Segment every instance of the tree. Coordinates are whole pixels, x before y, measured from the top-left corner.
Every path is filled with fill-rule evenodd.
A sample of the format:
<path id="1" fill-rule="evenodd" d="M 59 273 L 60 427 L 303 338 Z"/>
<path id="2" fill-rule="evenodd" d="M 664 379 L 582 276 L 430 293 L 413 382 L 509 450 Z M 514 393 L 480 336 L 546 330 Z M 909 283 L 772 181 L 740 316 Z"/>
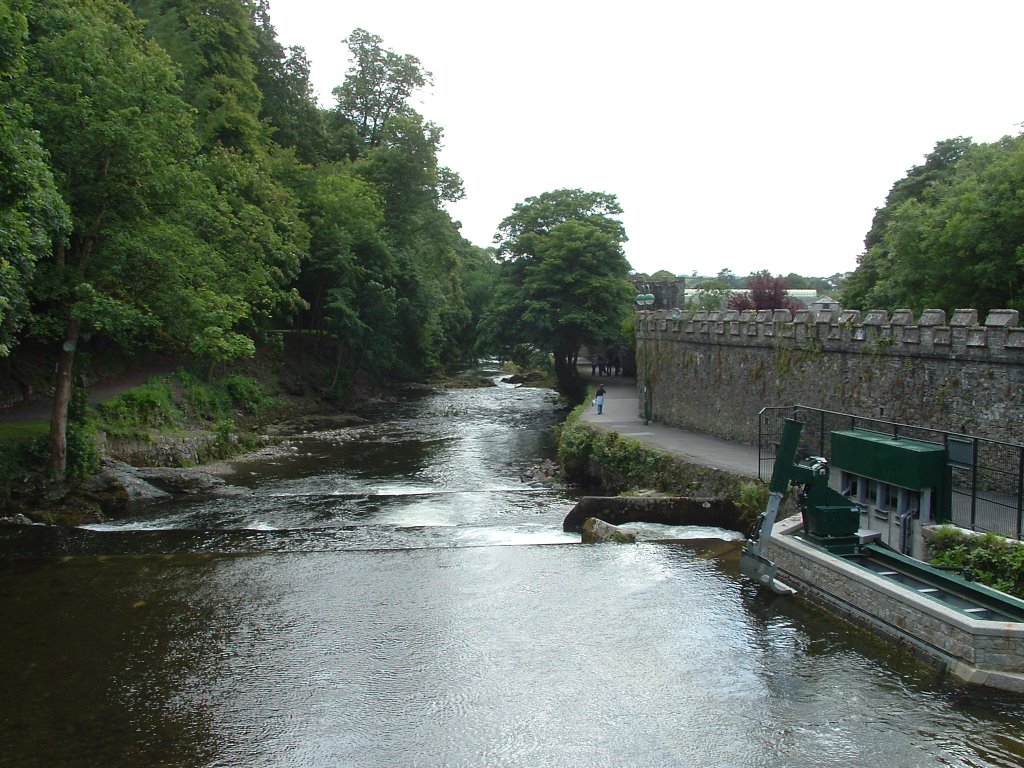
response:
<path id="1" fill-rule="evenodd" d="M 273 140 L 281 146 L 293 148 L 301 162 L 312 163 L 327 159 L 327 139 L 323 113 L 318 107 L 310 78 L 310 63 L 302 46 L 283 47 L 278 41 L 276 32 L 270 20 L 268 0 L 255 0 L 251 10 L 256 44 L 256 83 L 262 96 L 260 117 L 273 127 Z"/>
<path id="2" fill-rule="evenodd" d="M 577 397 L 583 392 L 576 362 L 580 348 L 617 337 L 624 318 L 631 312 L 633 290 L 628 281 L 629 266 L 621 247 L 626 238 L 621 223 L 610 216 L 622 213 L 616 198 L 610 194 L 568 189 L 545 193 L 515 206 L 513 213 L 499 226 L 499 252 L 504 261 L 497 291 L 484 327 L 492 341 L 506 347 L 525 342 L 551 352 L 560 389 Z"/>
<path id="3" fill-rule="evenodd" d="M 415 91 L 431 83 L 432 74 L 423 69 L 419 59 L 411 55 L 401 55 L 382 47 L 383 39 L 357 27 L 343 42 L 349 47 L 354 62 L 343 83 L 333 89 L 337 111 L 355 125 L 360 135 L 369 147 L 377 146 L 380 142 L 385 124 L 392 118 L 408 109 L 408 100 Z"/>
<path id="4" fill-rule="evenodd" d="M 82 327 L 114 330 L 139 324 L 141 316 L 132 288 L 115 279 L 119 266 L 106 246 L 112 242 L 126 243 L 137 226 L 148 221 L 180 164 L 187 163 L 193 145 L 192 114 L 178 96 L 175 70 L 162 52 L 142 39 L 140 25 L 123 4 L 101 0 L 56 0 L 32 5 L 29 16 L 31 34 L 27 73 L 21 84 L 33 108 L 33 121 L 50 153 L 58 185 L 73 214 L 73 229 L 67 242 L 58 238 L 36 288 L 43 313 L 36 323 L 36 333 L 55 332 L 61 340 L 51 427 L 50 470 L 60 478 L 65 470 L 67 409 L 72 387 L 72 366 Z"/>
<path id="5" fill-rule="evenodd" d="M 31 111 L 17 85 L 25 67 L 25 51 L 28 29 L 26 16 L 4 0 L 0 0 L 0 105 L 0 178 L 0 277 L 0 358 L 8 356 L 30 314 L 29 299 L 37 262 L 52 253 L 54 241 L 63 239 L 71 228 L 69 210 L 58 192 L 49 163 L 49 156 L 43 147 L 39 135 L 31 128 Z"/>
<path id="6" fill-rule="evenodd" d="M 913 168 L 905 179 L 893 186 L 885 208 L 879 211 L 865 243 L 869 245 L 843 290 L 843 304 L 864 309 L 907 307 L 917 311 L 930 307 L 952 310 L 958 307 L 972 307 L 984 312 L 996 308 L 1024 309 L 1024 175 L 1024 137 L 1007 137 L 992 144 L 977 145 L 964 138 L 939 143 L 923 167 Z"/>
<path id="7" fill-rule="evenodd" d="M 727 282 L 719 278 L 703 280 L 690 302 L 700 310 L 716 310 L 724 308 L 733 290 Z"/>
<path id="8" fill-rule="evenodd" d="M 794 310 L 805 306 L 802 302 L 787 295 L 786 279 L 781 276 L 772 277 L 768 270 L 758 272 L 752 273 L 747 279 L 747 293 L 740 293 L 732 295 L 729 299 L 727 305 L 730 309 L 743 310 L 761 310 L 784 309 Z"/>
<path id="9" fill-rule="evenodd" d="M 183 75 L 183 96 L 196 110 L 196 130 L 204 147 L 219 145 L 250 153 L 265 140 L 265 130 L 259 119 L 261 96 L 256 80 L 257 41 L 255 27 L 246 3 L 238 0 L 131 0 L 131 6 L 138 16 L 147 20 L 147 33 L 153 36 L 180 67 Z"/>
<path id="10" fill-rule="evenodd" d="M 40 338 L 60 342 L 51 431 L 50 470 L 60 478 L 65 468 L 67 413 L 76 348 L 84 332 L 128 349 L 140 340 L 161 348 L 201 355 L 214 362 L 252 352 L 252 337 L 275 313 L 296 297 L 283 286 L 294 274 L 306 233 L 290 193 L 270 178 L 279 157 L 264 153 L 259 167 L 234 149 L 216 145 L 201 154 L 194 130 L 194 111 L 181 98 L 177 71 L 159 45 L 143 36 L 141 24 L 116 0 L 53 0 L 31 6 L 28 68 L 20 86 L 33 107 L 33 123 L 50 153 L 57 185 L 73 214 L 69 238 L 56 240 L 50 257 L 38 264 L 32 332 Z"/>

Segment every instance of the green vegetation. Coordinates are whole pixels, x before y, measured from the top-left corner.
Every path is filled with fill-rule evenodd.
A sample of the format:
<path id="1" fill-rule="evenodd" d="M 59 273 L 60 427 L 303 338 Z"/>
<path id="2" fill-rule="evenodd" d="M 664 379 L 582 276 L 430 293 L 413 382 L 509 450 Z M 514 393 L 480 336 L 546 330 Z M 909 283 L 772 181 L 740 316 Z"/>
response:
<path id="1" fill-rule="evenodd" d="M 970 573 L 972 579 L 993 588 L 1024 599 L 1024 544 L 1009 541 L 994 534 L 975 535 L 954 527 L 945 526 L 938 529 L 929 544 L 929 563 L 945 568 L 964 569 Z"/>
<path id="2" fill-rule="evenodd" d="M 992 144 L 979 144 L 962 137 L 939 142 L 924 164 L 913 168 L 891 188 L 884 207 L 878 210 L 865 240 L 867 250 L 860 256 L 857 268 L 850 276 L 842 296 L 843 305 L 860 309 L 908 307 L 918 312 L 925 308 L 940 308 L 950 312 L 959 307 L 977 308 L 982 315 L 994 308 L 1024 309 L 1024 265 L 1021 248 L 1024 237 L 1024 136 L 1006 137 Z"/>
<path id="3" fill-rule="evenodd" d="M 486 339 L 507 358 L 512 347 L 525 343 L 551 353 L 559 388 L 576 402 L 582 401 L 583 389 L 577 366 L 579 352 L 584 346 L 595 347 L 624 341 L 619 336 L 625 317 L 632 312 L 633 289 L 628 281 L 629 269 L 621 245 L 627 239 L 622 225 L 614 216 L 623 213 L 614 195 L 565 188 L 532 197 L 519 204 L 500 226 L 498 256 L 501 261 L 497 287 L 487 312 L 484 328 Z"/>
<path id="4" fill-rule="evenodd" d="M 0 230 L 0 354 L 16 369 L 20 345 L 53 349 L 58 375 L 47 462 L 57 480 L 69 471 L 70 410 L 76 378 L 90 349 L 116 349 L 127 359 L 142 349 L 203 361 L 209 374 L 252 355 L 268 329 L 309 331 L 319 353 L 333 355 L 333 380 L 325 389 L 342 399 L 358 377 L 418 377 L 456 367 L 480 352 L 476 327 L 493 288 L 497 265 L 491 253 L 464 240 L 443 206 L 463 196 L 459 175 L 437 164 L 443 132 L 414 111 L 411 99 L 432 77 L 414 56 L 389 51 L 378 36 L 357 28 L 346 39 L 354 63 L 334 91 L 337 102 L 329 109 L 316 103 L 304 49 L 279 43 L 266 0 L 127 0 L 0 0 Z M 109 407 L 112 424 L 161 426 L 171 417 L 166 398 L 155 387 Z M 188 409 L 226 412 L 234 405 L 251 417 L 267 406 L 253 391 L 203 392 L 193 384 Z"/>
<path id="5" fill-rule="evenodd" d="M 605 432 L 591 427 L 580 418 L 583 406 L 577 406 L 561 426 L 559 440 L 559 459 L 569 480 L 581 485 L 599 483 L 603 492 L 610 495 L 634 493 L 642 489 L 683 496 L 712 496 L 732 499 L 743 512 L 745 521 L 752 525 L 763 511 L 768 489 L 762 485 L 684 462 L 666 453 L 645 447 L 637 441 L 614 432 Z"/>

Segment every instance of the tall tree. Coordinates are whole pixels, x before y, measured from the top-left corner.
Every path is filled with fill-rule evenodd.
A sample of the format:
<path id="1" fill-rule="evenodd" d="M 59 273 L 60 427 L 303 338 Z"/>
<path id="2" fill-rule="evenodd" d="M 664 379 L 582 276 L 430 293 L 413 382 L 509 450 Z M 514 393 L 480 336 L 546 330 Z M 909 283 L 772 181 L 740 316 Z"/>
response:
<path id="1" fill-rule="evenodd" d="M 183 95 L 196 109 L 196 130 L 204 146 L 220 145 L 250 153 L 266 139 L 259 119 L 261 96 L 256 80 L 257 45 L 254 24 L 246 3 L 239 0 L 130 0 L 131 7 L 139 17 L 147 20 L 147 32 L 164 47 L 183 72 Z"/>
<path id="2" fill-rule="evenodd" d="M 113 277 L 118 267 L 105 247 L 115 239 L 129 237 L 132 229 L 147 221 L 168 190 L 169 175 L 182 163 L 187 164 L 193 145 L 192 114 L 179 97 L 175 70 L 161 50 L 143 39 L 140 25 L 122 3 L 105 0 L 55 0 L 32 5 L 29 15 L 31 41 L 24 90 L 33 107 L 34 122 L 50 152 L 58 185 L 73 214 L 73 229 L 68 243 L 58 240 L 41 286 L 53 326 L 61 339 L 51 430 L 50 470 L 62 477 L 65 469 L 67 408 L 71 393 L 73 360 L 83 326 L 115 329 L 138 323 L 141 314 L 131 295 L 132 288 L 113 280 L 104 287 L 102 276 Z"/>
<path id="3" fill-rule="evenodd" d="M 851 307 L 910 308 L 918 311 L 930 306 L 950 311 L 958 307 L 973 307 L 983 312 L 996 308 L 1024 308 L 1024 136 L 1007 137 L 995 143 L 977 145 L 964 138 L 940 143 L 923 168 L 912 169 L 907 178 L 897 183 L 866 242 L 871 243 L 844 287 L 843 303 Z"/>
<path id="4" fill-rule="evenodd" d="M 38 134 L 31 126 L 31 110 L 20 87 L 25 66 L 25 49 L 28 33 L 27 19 L 15 4 L 0 0 L 0 143 L 0 232 L 4 233 L 0 241 L 0 358 L 9 355 L 18 338 L 18 333 L 29 318 L 29 299 L 37 262 L 51 254 L 55 242 L 64 238 L 71 227 L 69 211 L 58 191 L 49 164 L 49 159 Z"/>
<path id="5" fill-rule="evenodd" d="M 409 99 L 416 90 L 432 83 L 432 74 L 423 68 L 418 58 L 409 54 L 401 55 L 382 47 L 383 39 L 357 27 L 344 41 L 350 50 L 353 62 L 344 82 L 333 90 L 337 111 L 355 125 L 361 137 L 371 147 L 380 143 L 384 126 L 392 118 L 409 108 Z"/>
<path id="6" fill-rule="evenodd" d="M 67 408 L 72 388 L 72 370 L 79 339 L 84 332 L 127 346 L 139 339 L 218 360 L 251 352 L 251 336 L 290 295 L 282 286 L 295 270 L 305 230 L 290 194 L 235 150 L 217 146 L 201 154 L 194 130 L 194 112 L 181 98 L 176 68 L 158 45 L 143 36 L 140 22 L 117 0 L 51 0 L 31 6 L 28 68 L 20 86 L 33 108 L 33 121 L 50 153 L 57 185 L 72 211 L 72 231 L 66 241 L 58 240 L 49 259 L 39 263 L 33 333 L 60 342 L 51 432 L 51 470 L 60 477 L 65 469 Z M 272 172 L 276 157 L 266 153 L 262 159 Z"/>
<path id="7" fill-rule="evenodd" d="M 281 146 L 294 148 L 298 158 L 306 163 L 313 163 L 327 158 L 325 145 L 327 140 L 323 113 L 318 107 L 310 77 L 310 63 L 302 46 L 283 47 L 278 41 L 276 31 L 271 22 L 268 0 L 255 0 L 251 8 L 256 46 L 256 83 L 262 95 L 260 117 L 273 127 L 273 140 Z"/>
<path id="8" fill-rule="evenodd" d="M 484 327 L 497 344 L 529 343 L 551 352 L 560 389 L 578 398 L 582 390 L 576 361 L 581 347 L 617 337 L 623 320 L 632 311 L 632 289 L 628 281 L 629 266 L 621 247 L 626 238 L 621 222 L 611 217 L 622 212 L 614 195 L 571 189 L 543 193 L 515 206 L 513 213 L 499 224 L 499 254 L 504 260 L 499 286 Z"/>

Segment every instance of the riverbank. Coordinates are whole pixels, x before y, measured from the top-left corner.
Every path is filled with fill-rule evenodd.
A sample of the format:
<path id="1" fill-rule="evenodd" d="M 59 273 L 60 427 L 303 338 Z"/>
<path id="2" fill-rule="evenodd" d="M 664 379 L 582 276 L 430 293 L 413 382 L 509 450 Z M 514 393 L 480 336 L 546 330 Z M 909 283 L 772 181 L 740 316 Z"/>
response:
<path id="1" fill-rule="evenodd" d="M 49 414 L 47 403 L 23 403 L 0 411 L 0 521 L 77 525 L 127 516 L 139 503 L 185 494 L 223 492 L 221 477 L 232 473 L 237 461 L 268 459 L 288 450 L 289 437 L 313 431 L 334 430 L 367 422 L 360 413 L 417 392 L 494 386 L 498 370 L 469 372 L 451 377 L 434 377 L 421 382 L 384 382 L 357 375 L 342 400 L 326 388 L 334 374 L 333 362 L 300 347 L 291 351 L 265 350 L 258 357 L 208 380 L 197 376 L 194 365 L 182 360 L 153 360 L 131 372 L 112 371 L 80 389 L 79 414 L 75 423 L 76 436 L 85 435 L 68 453 L 75 462 L 67 483 L 55 483 L 43 475 Z M 518 386 L 545 386 L 550 382 L 541 372 L 509 372 L 509 382 Z"/>

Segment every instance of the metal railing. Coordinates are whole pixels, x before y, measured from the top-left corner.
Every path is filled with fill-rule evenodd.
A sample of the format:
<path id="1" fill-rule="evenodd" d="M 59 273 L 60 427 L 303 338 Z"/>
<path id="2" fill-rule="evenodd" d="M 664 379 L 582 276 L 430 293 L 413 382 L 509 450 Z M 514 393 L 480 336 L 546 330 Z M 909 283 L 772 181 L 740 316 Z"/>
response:
<path id="1" fill-rule="evenodd" d="M 1021 503 L 1024 496 L 1024 445 L 1016 444 L 856 415 L 797 405 L 763 408 L 759 413 L 759 478 L 766 483 L 770 480 L 779 439 L 785 419 L 793 418 L 804 423 L 799 449 L 799 456 L 822 456 L 830 460 L 831 445 L 830 434 L 838 430 L 857 429 L 943 445 L 946 449 L 951 478 L 950 519 L 945 521 L 967 529 L 1021 539 L 1024 522 Z"/>

